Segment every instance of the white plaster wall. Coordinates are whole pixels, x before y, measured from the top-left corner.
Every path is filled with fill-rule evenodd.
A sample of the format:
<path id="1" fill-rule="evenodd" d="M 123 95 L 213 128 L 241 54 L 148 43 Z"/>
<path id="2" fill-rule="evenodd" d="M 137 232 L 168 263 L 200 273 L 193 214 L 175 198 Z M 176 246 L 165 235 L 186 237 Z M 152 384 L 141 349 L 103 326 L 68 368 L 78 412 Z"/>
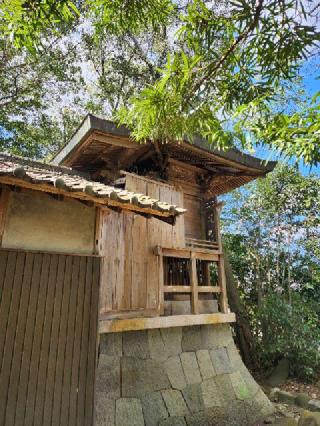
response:
<path id="1" fill-rule="evenodd" d="M 60 201 L 47 194 L 33 191 L 23 191 L 21 192 L 12 192 L 10 195 L 9 204 L 6 215 L 5 228 L 2 243 L 2 247 L 9 248 L 72 253 L 82 253 L 89 254 L 93 253 L 94 247 L 95 207 L 89 207 L 76 200 L 66 199 Z"/>

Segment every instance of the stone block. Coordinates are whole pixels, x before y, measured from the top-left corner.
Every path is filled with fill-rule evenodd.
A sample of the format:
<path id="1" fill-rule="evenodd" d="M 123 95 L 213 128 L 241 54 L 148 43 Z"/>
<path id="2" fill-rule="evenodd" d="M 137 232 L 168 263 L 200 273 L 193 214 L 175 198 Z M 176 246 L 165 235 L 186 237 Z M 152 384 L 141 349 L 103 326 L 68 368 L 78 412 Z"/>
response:
<path id="1" fill-rule="evenodd" d="M 294 418 L 290 417 L 287 417 L 276 420 L 273 424 L 276 426 L 297 426 L 298 424 L 298 423 Z"/>
<path id="2" fill-rule="evenodd" d="M 148 330 L 148 341 L 150 357 L 155 360 L 160 362 L 164 362 L 169 356 L 168 355 L 159 329 L 151 329 L 153 330 Z"/>
<path id="3" fill-rule="evenodd" d="M 144 359 L 150 358 L 149 349 L 148 335 L 147 331 L 131 331 L 123 333 L 123 355 L 129 357 L 135 357 L 139 358 Z"/>
<path id="4" fill-rule="evenodd" d="M 200 326 L 187 326 L 182 328 L 182 351 L 185 352 L 192 351 L 196 351 L 202 349 L 201 335 Z"/>
<path id="5" fill-rule="evenodd" d="M 96 392 L 106 392 L 109 398 L 120 398 L 120 358 L 113 356 L 109 356 L 104 354 L 100 354 L 96 374 Z"/>
<path id="6" fill-rule="evenodd" d="M 187 384 L 193 384 L 200 383 L 201 379 L 200 372 L 196 356 L 197 355 L 193 352 L 185 352 L 180 355 L 182 366 L 185 376 Z"/>
<path id="7" fill-rule="evenodd" d="M 164 366 L 170 382 L 173 389 L 178 389 L 180 390 L 186 387 L 187 385 L 180 358 L 179 356 L 175 356 L 169 358 L 165 361 Z"/>
<path id="8" fill-rule="evenodd" d="M 241 370 L 241 375 L 245 382 L 250 392 L 253 396 L 257 394 L 257 393 L 260 389 L 259 385 L 257 383 L 254 379 L 251 374 L 245 366 L 243 364 L 243 368 Z"/>
<path id="9" fill-rule="evenodd" d="M 230 374 L 224 374 L 222 375 L 217 375 L 214 379 L 221 396 L 222 403 L 225 404 L 230 403 L 230 401 L 235 400 L 236 396 L 232 385 L 231 380 Z"/>
<path id="10" fill-rule="evenodd" d="M 227 351 L 225 347 L 220 347 L 210 350 L 211 361 L 217 374 L 217 375 L 222 374 L 230 373 L 233 371 L 232 370 L 229 358 Z"/>
<path id="11" fill-rule="evenodd" d="M 171 309 L 172 315 L 187 315 L 191 314 L 191 305 L 190 300 L 172 300 L 171 303 Z"/>
<path id="12" fill-rule="evenodd" d="M 223 406 L 223 403 L 220 397 L 221 393 L 216 384 L 215 380 L 213 379 L 214 378 L 203 381 L 201 384 L 201 388 L 203 401 L 205 408 L 219 407 Z"/>
<path id="13" fill-rule="evenodd" d="M 121 357 L 122 355 L 122 333 L 105 333 L 100 336 L 100 343 L 99 345 L 100 353 L 103 354 L 111 356 L 116 356 Z"/>
<path id="14" fill-rule="evenodd" d="M 189 385 L 184 389 L 182 391 L 183 396 L 186 403 L 191 413 L 193 413 L 204 410 L 204 404 L 202 394 L 201 385 L 199 384 L 192 384 L 194 385 Z"/>
<path id="15" fill-rule="evenodd" d="M 213 407 L 211 408 L 194 414 L 189 416 L 186 416 L 186 420 L 187 426 L 229 426 L 226 422 L 226 416 L 225 409 L 221 407 Z M 240 424 L 237 426 L 245 426 Z"/>
<path id="16" fill-rule="evenodd" d="M 160 422 L 168 417 L 168 413 L 162 397 L 161 392 L 154 392 L 146 395 L 141 399 L 144 417 L 145 422 L 146 426 L 157 426 Z"/>
<path id="17" fill-rule="evenodd" d="M 114 399 L 109 399 L 106 392 L 96 392 L 95 399 L 95 426 L 115 426 L 115 407 L 116 403 Z"/>
<path id="18" fill-rule="evenodd" d="M 298 423 L 299 426 L 320 426 L 320 413 L 318 412 L 312 412 L 305 410 L 301 415 L 301 416 Z"/>
<path id="19" fill-rule="evenodd" d="M 203 380 L 205 380 L 215 376 L 217 374 L 216 373 L 212 364 L 211 358 L 208 350 L 206 349 L 201 349 L 196 352 L 196 355 L 201 375 Z"/>
<path id="20" fill-rule="evenodd" d="M 257 393 L 252 400 L 253 401 L 248 401 L 254 412 L 259 414 L 260 416 L 261 417 L 265 417 L 270 415 L 274 413 L 275 409 L 273 405 L 261 389 L 259 388 L 258 392 Z"/>
<path id="21" fill-rule="evenodd" d="M 295 402 L 295 395 L 289 392 L 280 390 L 277 395 L 278 399 L 278 401 L 284 403 L 293 405 Z"/>
<path id="22" fill-rule="evenodd" d="M 310 398 L 308 394 L 304 393 L 300 393 L 296 395 L 295 400 L 295 404 L 299 406 L 300 407 L 304 408 L 308 408 L 308 404 L 311 398 Z"/>
<path id="23" fill-rule="evenodd" d="M 237 398 L 237 399 L 241 400 L 245 400 L 253 397 L 254 395 L 251 391 L 244 379 L 239 371 L 229 374 L 232 385 L 234 391 Z"/>
<path id="24" fill-rule="evenodd" d="M 199 314 L 217 313 L 219 312 L 217 300 L 209 299 L 205 299 L 201 300 L 201 298 L 198 302 L 198 308 Z"/>
<path id="25" fill-rule="evenodd" d="M 311 411 L 320 411 L 320 400 L 313 399 L 308 402 L 308 406 L 307 408 Z"/>
<path id="26" fill-rule="evenodd" d="M 137 358 L 127 357 L 123 357 L 121 361 L 122 375 L 122 395 L 125 397 L 140 397 L 148 393 L 168 388 L 170 385 L 164 366 L 160 363 L 151 359 L 143 360 Z"/>
<path id="27" fill-rule="evenodd" d="M 177 390 L 167 389 L 161 392 L 167 409 L 171 417 L 180 417 L 189 414 L 189 412 L 186 404 L 180 391 Z"/>
<path id="28" fill-rule="evenodd" d="M 144 419 L 143 415 L 142 406 L 140 400 L 135 398 L 121 398 L 116 401 L 116 426 L 144 426 Z"/>
<path id="29" fill-rule="evenodd" d="M 160 329 L 161 335 L 162 338 L 166 349 L 166 352 L 169 357 L 172 356 L 179 355 L 182 351 L 181 340 L 182 342 L 182 327 L 173 327 L 169 328 L 164 328 Z"/>
<path id="30" fill-rule="evenodd" d="M 225 414 L 226 421 L 226 425 L 231 426 L 233 426 L 247 425 L 251 424 L 250 420 L 248 423 L 247 415 L 246 414 L 245 405 L 246 404 L 241 401 L 235 400 L 234 401 L 230 401 L 226 407 L 226 416 Z"/>
<path id="31" fill-rule="evenodd" d="M 242 360 L 241 356 L 237 348 L 233 342 L 227 346 L 227 351 L 231 366 L 233 370 L 234 371 L 241 370 L 245 367 Z"/>
<path id="32" fill-rule="evenodd" d="M 202 348 L 205 349 L 211 349 L 216 348 L 222 346 L 226 346 L 233 343 L 233 339 L 230 326 L 228 324 L 224 324 L 216 325 L 209 324 L 201 326 L 201 330 Z"/>
<path id="33" fill-rule="evenodd" d="M 186 422 L 184 418 L 185 417 L 169 417 L 168 419 L 164 420 L 159 423 L 159 426 L 186 426 Z"/>

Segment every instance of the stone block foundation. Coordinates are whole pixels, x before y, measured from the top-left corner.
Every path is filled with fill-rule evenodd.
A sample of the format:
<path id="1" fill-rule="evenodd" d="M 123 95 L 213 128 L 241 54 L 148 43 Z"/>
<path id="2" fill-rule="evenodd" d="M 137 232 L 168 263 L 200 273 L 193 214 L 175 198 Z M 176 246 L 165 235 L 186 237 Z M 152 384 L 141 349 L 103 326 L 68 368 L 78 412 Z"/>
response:
<path id="1" fill-rule="evenodd" d="M 234 343 L 229 324 L 167 328 L 150 330 L 103 334 L 100 338 L 99 357 L 96 378 L 96 397 L 95 402 L 96 426 L 216 426 L 248 426 L 273 412 L 273 406 L 260 388 L 244 365 Z"/>

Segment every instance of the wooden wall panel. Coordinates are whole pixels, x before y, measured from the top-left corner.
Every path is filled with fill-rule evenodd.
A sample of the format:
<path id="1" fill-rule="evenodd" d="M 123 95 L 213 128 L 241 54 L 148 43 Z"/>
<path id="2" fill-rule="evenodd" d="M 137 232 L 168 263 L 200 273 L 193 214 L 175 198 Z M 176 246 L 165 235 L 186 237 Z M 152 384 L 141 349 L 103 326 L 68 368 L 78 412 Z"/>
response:
<path id="1" fill-rule="evenodd" d="M 0 346 L 0 424 L 11 426 L 26 425 L 54 426 L 93 425 L 93 396 L 96 350 L 100 259 L 90 257 L 0 250 L 0 286 L 3 290 L 0 295 L 0 317 L 1 321 Z"/>
<path id="2" fill-rule="evenodd" d="M 98 251 L 102 257 L 100 309 L 100 315 L 118 316 L 127 313 L 134 315 L 157 315 L 160 309 L 159 290 L 160 280 L 159 276 L 160 272 L 159 257 L 155 255 L 155 249 L 158 245 L 170 248 L 185 247 L 184 222 L 183 216 L 178 218 L 175 227 L 155 218 L 148 218 L 129 212 L 118 212 L 107 209 L 101 212 Z M 133 175 L 126 175 L 126 189 L 151 196 L 156 199 L 181 206 L 183 205 L 183 194 L 175 190 L 172 186 Z"/>
<path id="3" fill-rule="evenodd" d="M 196 196 L 197 195 L 184 194 L 184 206 L 188 211 L 184 214 L 185 226 L 185 234 L 187 238 L 205 239 L 205 233 L 203 228 L 204 222 L 200 197 Z"/>

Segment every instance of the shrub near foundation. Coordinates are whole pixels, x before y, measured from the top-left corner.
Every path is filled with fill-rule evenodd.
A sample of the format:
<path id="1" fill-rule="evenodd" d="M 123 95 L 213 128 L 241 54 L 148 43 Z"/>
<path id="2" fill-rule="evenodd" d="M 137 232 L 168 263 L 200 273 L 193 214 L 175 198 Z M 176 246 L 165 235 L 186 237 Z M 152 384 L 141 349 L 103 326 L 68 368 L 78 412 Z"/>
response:
<path id="1" fill-rule="evenodd" d="M 260 354 L 261 364 L 266 368 L 272 368 L 280 359 L 285 358 L 289 359 L 290 369 L 290 374 L 296 377 L 307 380 L 312 380 L 320 369 L 320 329 L 319 318 L 315 311 L 299 296 L 294 293 L 291 304 L 278 295 L 268 295 L 262 307 L 257 312 L 257 317 L 255 334 L 256 334 L 257 353 Z"/>

